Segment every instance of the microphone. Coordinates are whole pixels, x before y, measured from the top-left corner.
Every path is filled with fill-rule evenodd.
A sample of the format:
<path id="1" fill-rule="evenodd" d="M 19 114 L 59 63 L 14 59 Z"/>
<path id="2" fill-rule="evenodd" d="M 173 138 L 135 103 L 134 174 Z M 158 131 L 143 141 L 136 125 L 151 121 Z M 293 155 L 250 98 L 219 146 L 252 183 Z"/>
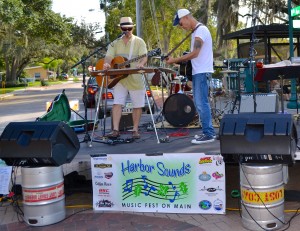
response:
<path id="1" fill-rule="evenodd" d="M 124 31 L 116 38 L 119 39 L 121 38 L 127 34 L 127 31 Z"/>

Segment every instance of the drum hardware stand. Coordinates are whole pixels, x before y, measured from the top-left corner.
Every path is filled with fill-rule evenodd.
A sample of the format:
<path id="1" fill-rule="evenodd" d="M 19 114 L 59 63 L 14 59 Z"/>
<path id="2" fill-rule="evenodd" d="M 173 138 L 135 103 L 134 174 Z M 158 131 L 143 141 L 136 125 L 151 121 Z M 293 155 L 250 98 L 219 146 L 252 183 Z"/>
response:
<path id="1" fill-rule="evenodd" d="M 169 83 L 170 81 L 169 76 L 165 76 L 168 77 L 166 79 L 164 78 L 166 77 L 162 75 L 166 75 L 164 72 L 158 69 L 160 76 L 161 95 L 162 99 L 162 104 L 163 106 L 165 101 L 164 96 L 164 83 L 166 86 L 167 91 L 169 88 Z M 160 107 L 158 114 L 155 119 L 155 120 L 157 123 L 160 118 L 162 123 L 161 128 L 164 128 L 163 119 L 164 121 L 163 114 L 163 107 Z M 160 60 L 160 65 L 162 66 L 163 64 Z M 170 92 L 168 90 L 168 96 Z M 157 108 L 158 110 L 158 107 Z"/>
<path id="2" fill-rule="evenodd" d="M 163 106 L 165 101 L 164 98 L 163 82 L 164 81 L 166 80 L 163 80 L 163 78 L 162 73 L 163 72 L 159 71 L 160 75 L 160 79 L 161 93 L 162 100 L 162 104 Z M 157 123 L 158 121 L 158 119 L 161 118 L 161 120 L 162 126 L 160 127 L 164 127 L 163 120 L 163 107 L 160 107 L 159 112 L 155 120 Z M 166 82 L 166 86 L 168 86 L 167 84 Z"/>
<path id="3" fill-rule="evenodd" d="M 94 51 L 94 52 L 89 55 L 85 57 L 82 57 L 82 59 L 71 67 L 71 70 L 80 64 L 82 65 L 83 73 L 83 92 L 84 110 L 85 131 L 85 135 L 83 140 L 79 142 L 81 143 L 85 142 L 86 143 L 91 140 L 90 136 L 88 132 L 88 127 L 87 110 L 87 96 L 86 92 L 87 88 L 86 83 L 86 60 L 92 56 L 96 54 L 101 50 L 102 50 L 102 47 L 99 48 Z M 94 126 L 95 128 L 95 123 Z"/>

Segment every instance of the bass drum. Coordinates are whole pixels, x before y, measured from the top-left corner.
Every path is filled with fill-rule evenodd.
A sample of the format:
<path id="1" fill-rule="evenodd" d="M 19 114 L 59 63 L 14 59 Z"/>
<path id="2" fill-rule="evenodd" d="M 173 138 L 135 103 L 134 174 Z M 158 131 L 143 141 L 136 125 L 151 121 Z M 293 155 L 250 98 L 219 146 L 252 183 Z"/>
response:
<path id="1" fill-rule="evenodd" d="M 176 127 L 179 127 L 186 126 L 192 122 L 195 116 L 196 112 L 196 111 L 193 100 L 185 94 L 181 94 L 177 93 L 179 94 L 174 94 L 168 97 L 164 104 L 163 109 L 163 113 L 165 118 L 168 123 Z"/>

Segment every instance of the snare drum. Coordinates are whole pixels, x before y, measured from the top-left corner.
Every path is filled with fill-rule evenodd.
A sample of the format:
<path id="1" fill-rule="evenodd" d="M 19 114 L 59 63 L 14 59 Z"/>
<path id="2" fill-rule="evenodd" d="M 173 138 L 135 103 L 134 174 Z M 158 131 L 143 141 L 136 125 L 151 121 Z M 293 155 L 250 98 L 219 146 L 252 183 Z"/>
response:
<path id="1" fill-rule="evenodd" d="M 181 83 L 181 84 L 177 82 L 174 81 L 170 83 L 170 92 L 169 90 L 170 95 L 178 93 L 182 93 L 186 91 L 190 91 L 191 90 L 191 86 L 190 88 L 186 83 Z"/>

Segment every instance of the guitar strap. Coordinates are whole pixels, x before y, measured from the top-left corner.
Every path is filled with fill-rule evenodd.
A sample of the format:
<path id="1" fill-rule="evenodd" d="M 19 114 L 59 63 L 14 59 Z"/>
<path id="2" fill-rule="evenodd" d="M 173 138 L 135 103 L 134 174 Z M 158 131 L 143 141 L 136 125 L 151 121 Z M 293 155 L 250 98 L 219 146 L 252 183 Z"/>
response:
<path id="1" fill-rule="evenodd" d="M 132 55 L 134 46 L 135 38 L 135 36 L 133 36 L 130 48 L 129 57 L 128 55 L 128 60 L 131 60 Z"/>
<path id="2" fill-rule="evenodd" d="M 188 35 L 173 48 L 168 54 L 162 57 L 162 60 L 166 58 L 172 54 L 176 49 L 178 49 L 181 44 L 192 35 L 192 33 L 200 26 L 204 24 L 200 23 L 188 34 Z"/>

